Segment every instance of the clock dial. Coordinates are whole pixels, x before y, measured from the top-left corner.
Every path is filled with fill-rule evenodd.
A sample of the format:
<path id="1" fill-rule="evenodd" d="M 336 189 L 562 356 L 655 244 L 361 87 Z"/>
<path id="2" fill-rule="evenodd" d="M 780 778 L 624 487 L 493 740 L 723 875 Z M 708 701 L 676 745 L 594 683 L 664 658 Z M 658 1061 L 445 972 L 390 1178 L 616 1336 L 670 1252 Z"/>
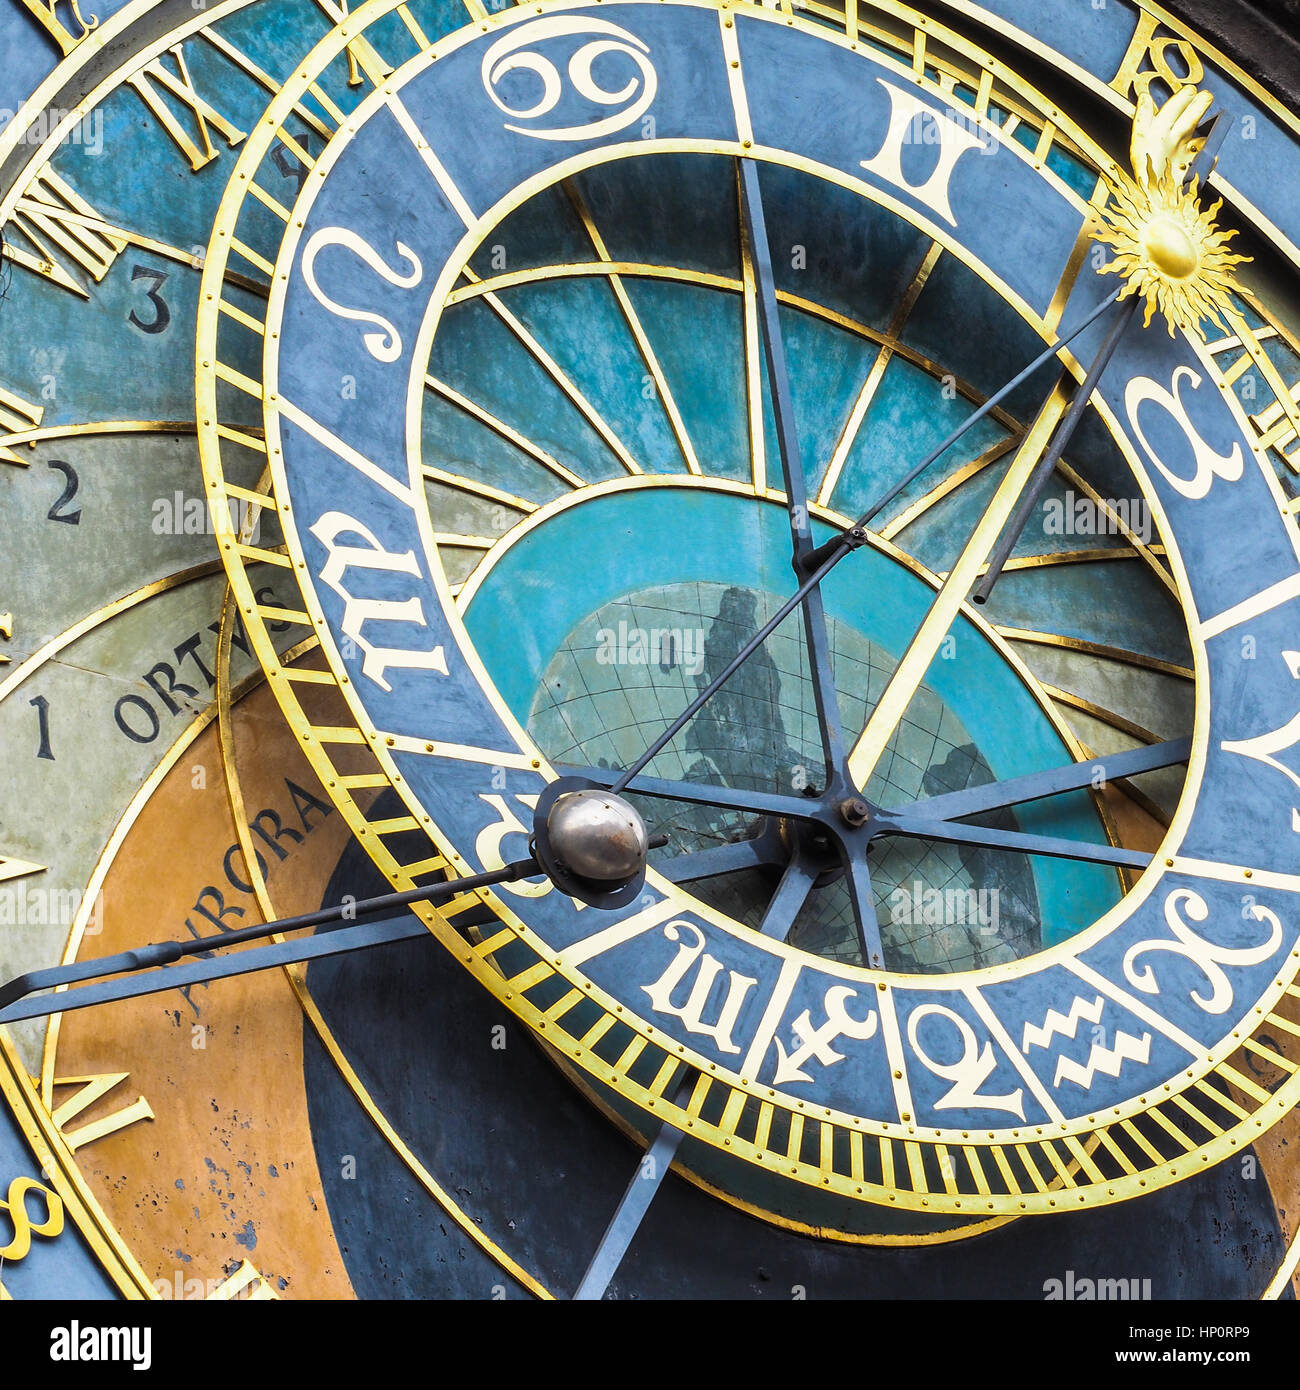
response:
<path id="1" fill-rule="evenodd" d="M 431 888 L 523 858 L 563 776 L 626 795 L 654 836 L 645 886 L 612 911 L 569 897 L 543 873 L 412 908 L 460 971 L 443 982 L 514 1019 L 567 1088 L 730 1210 L 847 1243 L 952 1240 L 1033 1214 L 1113 1204 L 1185 1183 L 1286 1125 L 1295 1095 L 1295 672 L 1294 383 L 1300 372 L 1285 288 L 1292 222 L 1244 139 L 1217 143 L 1197 176 L 1226 201 L 1219 218 L 1125 173 L 1127 133 L 1164 129 L 1222 59 L 1145 13 L 1118 52 L 1063 50 L 983 10 L 955 29 L 898 5 L 845 15 L 694 3 L 555 5 L 491 13 L 428 1 L 365 8 L 260 0 L 146 27 L 130 5 L 78 33 L 31 9 L 60 56 L 24 76 L 31 123 L 57 93 L 69 113 L 5 157 L 6 319 L 23 349 L 0 362 L 0 485 L 37 544 L 4 570 L 0 717 L 13 758 L 0 851 L 4 977 L 170 938 L 204 939 L 355 896 L 363 857 L 396 889 Z M 13 1296 L 43 1287 L 35 1252 L 131 1296 L 316 1297 L 400 1292 L 381 1272 L 405 1222 L 460 1296 L 551 1296 L 577 1277 L 453 1177 L 467 1156 L 430 1137 L 411 1088 L 429 1041 L 403 989 L 377 1021 L 384 961 L 420 943 L 268 971 L 9 1026 L 4 1046 L 16 1174 Z M 1294 138 L 1288 118 L 1235 75 L 1218 103 L 1268 142 Z M 637 1224 L 620 1213 L 583 1285 L 603 1288 Z M 1148 327 L 1113 271 L 1166 287 Z M 1059 69 L 1046 95 L 1019 75 L 1021 48 Z M 378 1193 L 356 1209 L 357 1116 Z M 1094 126 L 1078 86 L 1113 111 Z"/>
<path id="2" fill-rule="evenodd" d="M 519 601 L 570 557 L 598 578 L 596 605 L 627 592 L 626 554 L 657 593 L 702 576 L 681 562 L 740 535 L 719 576 L 736 612 L 776 586 L 753 559 L 780 552 L 781 508 L 716 507 L 680 450 L 686 477 L 647 473 L 552 353 L 534 354 L 608 451 L 606 484 L 574 469 L 576 492 L 525 512 L 492 608 L 493 569 L 453 601 L 423 488 L 427 434 L 410 421 L 434 378 L 476 406 L 433 365 L 442 309 L 471 257 L 529 192 L 595 166 L 671 153 L 779 162 L 870 198 L 981 276 L 1031 323 L 1093 313 L 1106 291 L 1072 252 L 1094 225 L 1092 206 L 1048 165 L 1042 140 L 1031 153 L 991 122 L 984 141 L 950 112 L 896 86 L 897 67 L 811 29 L 710 8 L 625 6 L 618 25 L 579 10 L 452 39 L 411 60 L 356 112 L 309 178 L 278 251 L 260 385 L 233 365 L 250 329 L 214 304 L 201 316 L 200 349 L 214 354 L 199 403 L 213 417 L 232 392 L 266 393 L 269 458 L 280 515 L 304 587 L 301 620 L 315 623 L 352 714 L 346 738 L 367 746 L 410 812 L 366 828 L 377 838 L 427 827 L 456 870 L 489 870 L 524 840 L 547 774 L 473 645 L 475 603 L 488 603 L 482 633 L 511 642 L 516 683 L 520 627 L 546 652 L 595 604 L 576 582 L 540 623 Z M 1275 899 L 1237 926 L 1246 846 L 1230 847 L 1213 796 L 1243 772 L 1238 754 L 1207 787 L 1203 765 L 1233 752 L 1200 735 L 1190 782 L 1158 860 L 1119 907 L 1097 865 L 1144 867 L 1150 854 L 1088 843 L 1086 834 L 944 826 L 956 842 L 1092 863 L 1094 872 L 1037 870 L 1044 935 L 1100 924 L 1021 963 L 1011 957 L 969 983 L 855 973 L 782 946 L 796 907 L 835 859 L 812 862 L 833 818 L 806 816 L 785 789 L 717 793 L 728 808 L 763 813 L 799 840 L 757 939 L 662 879 L 609 922 L 539 882 L 501 894 L 502 928 L 465 953 L 453 929 L 431 922 L 487 985 L 585 1070 L 734 1155 L 799 1181 L 919 1209 L 1043 1210 L 1176 1179 L 1179 1164 L 1242 1141 L 1218 1097 L 1231 1044 L 1217 1015 L 1279 1002 L 1293 945 Z M 1270 472 L 1246 472 L 1244 423 L 1222 391 L 1200 390 L 1205 364 L 1188 341 L 1109 332 L 1117 380 L 1101 377 L 1102 410 L 1161 524 L 1164 585 L 1179 588 L 1196 628 L 1191 650 L 1206 662 L 1206 623 L 1233 626 L 1261 586 L 1212 558 L 1199 525 L 1229 486 L 1255 489 L 1276 520 L 1258 534 L 1260 571 L 1283 591 L 1297 552 Z M 1034 418 L 932 604 L 871 547 L 854 557 L 871 616 L 827 581 L 827 601 L 898 658 L 844 763 L 869 808 L 876 771 L 923 677 L 959 727 L 971 693 L 1010 717 L 982 725 L 997 780 L 1026 778 L 1062 762 L 1059 733 L 1011 687 L 983 674 L 975 631 L 960 631 L 952 677 L 932 662 L 1068 402 L 1064 383 Z M 617 47 L 628 71 L 621 113 L 579 126 L 565 124 L 557 62 L 585 71 L 582 42 Z M 857 840 L 839 832 L 841 862 L 865 959 L 884 966 L 865 861 L 871 834 L 941 838 L 922 814 L 881 811 Z M 1172 1081 L 1201 1087 L 1194 1135 L 1168 1121 L 1177 1149 L 1146 1148 L 1136 1163 L 1113 1134 Z M 377 206 L 370 195 L 379 146 L 412 150 L 401 206 Z M 213 287 L 251 201 L 236 181 L 225 199 L 206 276 Z M 901 165 L 906 120 L 931 121 L 939 162 L 924 181 Z M 824 74 L 818 92 L 791 104 L 771 47 Z M 340 728 L 305 723 L 301 733 L 328 785 Z M 1032 201 L 1036 216 L 1017 241 L 989 213 L 989 199 Z M 502 295 L 487 289 L 476 327 L 489 311 L 528 348 L 537 338 Z M 516 68 L 541 75 L 545 97 L 536 109 L 497 82 Z M 430 869 L 380 849 L 375 857 L 402 888 Z M 1100 1171 L 1079 1136 L 1113 1144 L 1123 1175 Z M 939 1183 L 925 1172 L 940 1150 L 960 1154 L 966 1170 Z M 1019 1157 L 992 1189 L 980 1148 Z M 1285 844 L 1255 884 L 1286 892 Z M 447 133 L 466 123 L 485 132 L 472 160 Z M 651 132 L 630 148 L 622 133 L 653 107 Z M 1082 1015 L 1115 1041 L 1077 1044 Z M 256 142 L 240 158 L 251 187 L 263 162 Z M 1213 995 L 1196 992 L 1190 972 L 1212 966 Z M 788 426 L 781 385 L 773 389 L 778 437 Z M 1241 1003 L 1221 965 L 1247 970 Z M 200 429 L 213 458 L 221 438 L 210 418 Z M 830 503 L 852 474 L 822 479 Z M 1143 958 L 1171 958 L 1163 985 Z M 909 1162 L 909 1183 L 899 1183 L 894 1148 Z M 790 491 L 790 441 L 778 439 Z M 438 481 L 457 476 L 435 452 Z M 1068 1195 L 1041 1180 L 1056 1168 Z M 474 549 L 453 531 L 443 548 Z M 1056 744 L 1034 745 L 1036 723 Z"/>

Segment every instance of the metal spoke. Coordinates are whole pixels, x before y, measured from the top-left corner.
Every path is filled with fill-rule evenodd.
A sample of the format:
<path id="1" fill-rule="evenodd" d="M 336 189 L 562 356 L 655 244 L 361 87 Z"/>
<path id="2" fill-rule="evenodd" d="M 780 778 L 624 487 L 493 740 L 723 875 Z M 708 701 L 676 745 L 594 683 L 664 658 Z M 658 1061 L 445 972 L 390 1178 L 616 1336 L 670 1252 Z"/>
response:
<path id="1" fill-rule="evenodd" d="M 707 849 L 679 855 L 671 859 L 652 863 L 650 867 L 674 883 L 688 883 L 715 876 L 766 866 L 776 862 L 760 837 L 715 846 Z"/>
<path id="2" fill-rule="evenodd" d="M 883 948 L 868 865 L 866 859 L 850 853 L 844 856 L 845 880 L 854 908 L 864 962 L 869 968 L 884 969 Z"/>
<path id="3" fill-rule="evenodd" d="M 880 813 L 875 825 L 875 833 L 961 844 L 1132 868 L 1145 868 L 1152 858 L 1150 853 L 1063 838 L 977 826 L 946 820 L 932 820 L 925 817 Z"/>
<path id="4" fill-rule="evenodd" d="M 842 559 L 866 541 L 866 524 L 899 492 L 1019 385 L 1083 332 L 1115 302 L 1122 291 L 1122 287 L 1106 299 L 1069 333 L 1058 339 L 997 393 L 970 415 L 936 450 L 913 469 L 891 494 L 881 499 L 852 526 L 802 558 L 807 577 L 773 615 L 759 628 L 727 665 L 624 773 L 611 789 L 620 792 L 676 735 L 821 582 Z"/>
<path id="5" fill-rule="evenodd" d="M 679 780 L 638 776 L 631 778 L 615 769 L 566 767 L 559 768 L 565 773 L 585 777 L 618 793 L 624 792 L 711 806 L 753 814 L 810 819 L 816 809 L 816 803 L 799 797 Z"/>
<path id="6" fill-rule="evenodd" d="M 802 856 L 796 853 L 791 859 L 767 908 L 760 930 L 766 935 L 785 942 L 800 910 L 806 901 L 818 872 L 806 864 Z"/>
<path id="7" fill-rule="evenodd" d="M 639 1161 L 635 1172 L 591 1260 L 574 1297 L 574 1301 L 596 1301 L 603 1297 L 666 1175 L 684 1136 L 683 1131 L 665 1122 L 648 1151 Z M 685 1103 L 691 1073 L 687 1071 L 674 1094 L 673 1104 Z"/>
<path id="8" fill-rule="evenodd" d="M 1099 776 L 1104 783 L 1186 762 L 1190 752 L 1191 738 L 1182 738 L 1099 757 L 1054 769 L 997 782 L 983 784 L 904 805 L 886 815 L 918 815 L 933 819 L 957 819 L 1096 785 Z"/>

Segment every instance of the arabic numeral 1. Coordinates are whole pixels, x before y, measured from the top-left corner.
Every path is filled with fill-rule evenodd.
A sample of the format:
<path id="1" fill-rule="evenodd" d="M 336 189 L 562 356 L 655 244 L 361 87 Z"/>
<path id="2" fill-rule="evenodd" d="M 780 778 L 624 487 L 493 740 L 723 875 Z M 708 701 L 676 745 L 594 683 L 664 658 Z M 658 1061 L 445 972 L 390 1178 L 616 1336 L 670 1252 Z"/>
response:
<path id="1" fill-rule="evenodd" d="M 50 743 L 49 720 L 48 713 L 49 709 L 48 700 L 43 696 L 37 696 L 28 701 L 30 705 L 36 708 L 38 717 L 39 739 L 38 758 L 48 760 L 55 760 Z"/>

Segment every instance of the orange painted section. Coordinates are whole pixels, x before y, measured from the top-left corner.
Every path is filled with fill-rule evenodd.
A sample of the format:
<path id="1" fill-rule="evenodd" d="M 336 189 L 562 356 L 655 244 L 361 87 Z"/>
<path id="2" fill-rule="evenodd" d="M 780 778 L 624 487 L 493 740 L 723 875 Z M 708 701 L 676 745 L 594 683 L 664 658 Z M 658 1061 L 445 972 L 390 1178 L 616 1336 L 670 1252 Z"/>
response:
<path id="1" fill-rule="evenodd" d="M 1267 1182 L 1288 1247 L 1300 1231 L 1300 1110 L 1292 1109 L 1264 1135 L 1253 1143 L 1263 1177 Z M 1266 1023 L 1257 1035 L 1264 1044 L 1292 1063 L 1300 1065 L 1300 1039 L 1284 1030 Z M 1271 1089 L 1285 1078 L 1282 1068 L 1256 1056 L 1253 1060 L 1253 1079 Z M 1290 1279 L 1296 1295 L 1300 1299 L 1300 1267 Z M 1276 1270 L 1261 1270 L 1261 1283 L 1266 1283 Z M 1279 1011 L 1285 1017 L 1292 1017 L 1296 1010 L 1284 1007 Z"/>
<path id="2" fill-rule="evenodd" d="M 303 1013 L 282 970 L 272 970 L 192 988 L 190 1003 L 178 990 L 66 1015 L 57 1041 L 56 1078 L 127 1072 L 130 1076 L 65 1125 L 67 1134 L 145 1098 L 155 1115 L 93 1140 L 75 1153 L 100 1202 L 152 1279 L 169 1285 L 166 1297 L 203 1297 L 247 1259 L 280 1298 L 336 1299 L 354 1297 L 328 1214 L 310 1132 L 303 1074 Z M 218 932 L 196 907 L 205 888 L 216 889 L 201 902 L 233 928 L 262 921 L 252 894 L 236 885 L 247 880 L 238 849 L 223 863 L 236 837 L 227 801 L 215 724 L 187 750 L 142 811 L 106 877 L 101 932 L 83 939 L 79 958 L 106 955 L 158 940 L 190 938 L 187 918 L 204 937 Z M 264 687 L 236 706 L 233 724 L 248 819 L 259 823 L 278 844 L 282 858 L 260 838 L 271 898 L 281 915 L 316 909 L 350 834 L 300 753 Z M 286 778 L 323 804 L 296 806 Z M 54 1090 L 55 1109 L 78 1090 L 68 1085 Z"/>

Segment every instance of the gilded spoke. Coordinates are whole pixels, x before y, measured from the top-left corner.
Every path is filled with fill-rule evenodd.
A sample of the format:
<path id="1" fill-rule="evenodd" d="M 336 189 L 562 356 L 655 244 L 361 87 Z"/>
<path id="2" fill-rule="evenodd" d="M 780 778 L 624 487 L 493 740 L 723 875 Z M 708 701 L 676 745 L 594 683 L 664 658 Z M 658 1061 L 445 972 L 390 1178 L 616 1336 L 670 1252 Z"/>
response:
<path id="1" fill-rule="evenodd" d="M 1114 728 L 1144 743 L 1155 744 L 1162 741 L 1161 736 L 1114 711 L 1067 690 L 1048 684 L 1040 682 L 1045 693 L 1056 702 L 1088 714 Z"/>
<path id="2" fill-rule="evenodd" d="M 849 758 L 849 770 L 857 787 L 865 787 L 924 676 L 994 547 L 1006 521 L 1019 502 L 1023 488 L 1035 470 L 1069 402 L 1068 394 L 1058 386 L 1047 400 L 1018 449 L 993 498 L 890 679 Z"/>
<path id="3" fill-rule="evenodd" d="M 878 531 L 882 539 L 891 540 L 939 502 L 954 492 L 1018 445 L 1021 438 L 1013 437 L 997 442 L 981 455 L 950 474 L 921 497 L 906 507 Z"/>
<path id="4" fill-rule="evenodd" d="M 689 472 L 699 475 L 702 470 L 692 442 L 657 355 L 619 274 L 611 272 L 608 277 L 610 287 L 618 303 L 644 363 L 654 383 Z M 611 261 L 606 244 L 581 194 L 572 180 L 566 180 L 564 187 L 601 262 L 608 265 Z"/>
<path id="5" fill-rule="evenodd" d="M 591 262 L 513 270 L 458 286 L 447 297 L 446 304 L 450 306 L 522 285 L 575 276 L 607 276 L 614 273 L 626 279 L 641 278 L 675 281 L 697 287 L 715 289 L 744 296 L 746 286 L 744 279 L 704 271 L 638 262 Z M 872 343 L 889 346 L 891 354 L 937 378 L 946 374 L 941 364 L 901 342 L 890 341 L 887 334 L 823 304 L 779 288 L 775 291 L 778 304 L 796 309 Z M 990 411 L 990 418 L 1012 432 L 1024 428 L 1021 422 L 1000 405 Z M 962 398 L 978 405 L 986 399 L 968 382 L 961 378 L 952 378 L 953 388 Z M 762 350 L 755 338 L 755 351 Z"/>
<path id="6" fill-rule="evenodd" d="M 943 250 L 935 241 L 926 251 L 887 328 L 884 342 L 864 381 L 834 449 L 816 500 L 821 506 L 829 504 L 870 406 L 913 309 Z"/>
<path id="7" fill-rule="evenodd" d="M 520 432 L 438 378 L 428 374 L 425 379 L 426 388 L 450 402 L 508 442 L 574 489 L 584 487 L 584 479 L 538 446 Z M 444 474 L 448 479 L 456 475 Z"/>
<path id="8" fill-rule="evenodd" d="M 1067 551 L 1060 551 L 1014 557 L 1003 565 L 1003 572 L 1085 563 L 1135 560 L 1140 558 L 1138 551 L 1132 546 L 1117 546 Z"/>
<path id="9" fill-rule="evenodd" d="M 527 515 L 538 510 L 538 504 L 465 476 L 453 473 L 425 464 L 422 468 L 422 473 L 427 482 L 445 486 L 498 503 Z"/>
<path id="10" fill-rule="evenodd" d="M 994 628 L 999 636 L 1009 641 L 1062 647 L 1082 653 L 1108 658 L 1141 668 L 1160 672 L 1190 681 L 1194 679 L 1194 672 L 1191 668 L 1130 650 L 1097 643 L 1059 633 L 1002 626 Z"/>
<path id="11" fill-rule="evenodd" d="M 635 460 L 612 429 L 579 388 L 522 322 L 502 301 L 494 291 L 485 291 L 483 297 L 493 310 L 519 341 L 537 361 L 595 431 L 629 474 L 640 474 L 645 471 Z M 470 283 L 476 283 L 479 277 L 467 265 L 462 272 Z"/>

